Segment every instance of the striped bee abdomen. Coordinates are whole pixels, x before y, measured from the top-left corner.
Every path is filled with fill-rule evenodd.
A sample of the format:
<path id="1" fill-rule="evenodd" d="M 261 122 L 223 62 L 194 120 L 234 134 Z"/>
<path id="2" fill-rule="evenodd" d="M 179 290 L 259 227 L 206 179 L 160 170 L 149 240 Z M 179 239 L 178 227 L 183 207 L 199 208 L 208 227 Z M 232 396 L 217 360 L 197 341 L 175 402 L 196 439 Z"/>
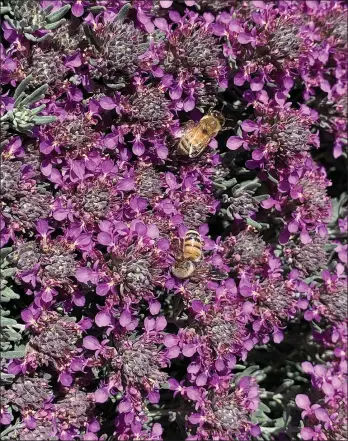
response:
<path id="1" fill-rule="evenodd" d="M 180 141 L 178 145 L 178 153 L 182 155 L 188 156 L 190 153 L 191 148 L 192 150 L 192 145 L 190 141 L 187 137 L 184 136 Z"/>
<path id="2" fill-rule="evenodd" d="M 197 231 L 193 230 L 189 230 L 186 234 L 183 241 L 183 256 L 185 260 L 189 260 L 195 262 L 201 261 L 202 256 L 202 249 L 203 245 L 201 236 Z"/>
<path id="3" fill-rule="evenodd" d="M 189 261 L 185 260 L 187 261 L 182 261 L 176 262 L 174 266 L 172 268 L 172 272 L 174 276 L 180 279 L 185 279 L 190 277 L 193 273 L 195 269 L 195 266 L 193 262 Z"/>

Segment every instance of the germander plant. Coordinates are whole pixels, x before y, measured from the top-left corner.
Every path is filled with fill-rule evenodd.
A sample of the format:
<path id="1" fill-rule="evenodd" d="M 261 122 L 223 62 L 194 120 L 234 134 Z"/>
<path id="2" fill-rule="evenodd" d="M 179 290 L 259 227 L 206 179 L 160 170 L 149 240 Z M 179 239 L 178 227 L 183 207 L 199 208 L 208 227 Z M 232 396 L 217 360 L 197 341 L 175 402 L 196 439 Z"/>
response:
<path id="1" fill-rule="evenodd" d="M 346 435 L 347 389 L 347 259 L 346 132 L 347 7 L 343 1 L 266 1 L 32 0 L 25 5 L 15 0 L 2 1 L 1 88 L 1 273 L 1 440 L 203 440 L 218 439 L 234 441 L 344 440 Z M 188 127 L 214 108 L 225 116 L 226 127 L 195 160 L 177 156 L 177 142 Z M 189 278 L 177 279 L 171 271 L 187 229 L 197 230 L 203 243 L 202 258 Z"/>

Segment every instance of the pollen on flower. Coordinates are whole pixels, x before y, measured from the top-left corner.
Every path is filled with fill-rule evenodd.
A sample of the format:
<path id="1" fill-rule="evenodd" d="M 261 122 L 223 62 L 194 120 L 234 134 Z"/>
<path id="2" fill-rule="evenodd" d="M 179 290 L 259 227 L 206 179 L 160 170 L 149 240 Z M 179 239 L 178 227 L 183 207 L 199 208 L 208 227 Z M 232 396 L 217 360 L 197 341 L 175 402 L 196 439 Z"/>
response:
<path id="1" fill-rule="evenodd" d="M 17 431 L 17 429 L 14 433 L 10 434 L 10 439 L 17 439 L 13 436 L 18 436 L 19 441 L 37 441 L 35 440 L 43 441 L 51 438 L 54 433 L 54 428 L 53 424 L 49 421 L 42 420 L 42 421 L 38 420 L 36 424 L 35 428 L 32 430 L 25 427 Z"/>
<path id="2" fill-rule="evenodd" d="M 28 74 L 35 74 L 34 79 L 32 83 L 33 87 L 38 87 L 44 84 L 48 84 L 52 87 L 58 86 L 63 79 L 66 73 L 66 69 L 62 60 L 62 56 L 54 51 L 52 50 L 48 51 L 44 51 L 40 48 L 35 48 L 35 49 L 31 56 L 31 64 L 28 70 Z"/>
<path id="3" fill-rule="evenodd" d="M 31 338 L 29 342 L 27 357 L 29 361 L 34 357 L 39 365 L 46 366 L 52 366 L 59 370 L 61 370 L 77 352 L 76 344 L 80 337 L 80 329 L 78 325 L 57 315 L 50 314 L 42 319 L 39 324 L 39 328 Z"/>
<path id="4" fill-rule="evenodd" d="M 250 265 L 255 266 L 261 265 L 265 260 L 265 254 L 267 249 L 266 244 L 262 237 L 258 232 L 251 228 L 247 228 L 247 229 L 241 232 L 235 237 L 233 242 L 231 245 L 230 256 L 232 262 L 236 265 L 241 265 L 246 266 Z"/>
<path id="5" fill-rule="evenodd" d="M 172 118 L 169 108 L 170 101 L 166 97 L 164 93 L 158 88 L 144 88 L 135 95 L 130 98 L 132 118 L 150 128 L 159 128 L 166 125 Z"/>
<path id="6" fill-rule="evenodd" d="M 133 342 L 125 342 L 121 344 L 118 352 L 119 356 L 111 364 L 121 370 L 121 374 L 124 378 L 124 382 L 131 384 L 138 384 L 147 389 L 151 390 L 155 384 L 158 387 L 167 380 L 167 374 L 159 369 L 159 368 L 163 363 L 159 349 L 155 344 L 138 339 Z"/>
<path id="7" fill-rule="evenodd" d="M 170 37 L 168 51 L 164 64 L 168 71 L 173 71 L 176 69 L 183 69 L 188 68 L 193 71 L 197 70 L 202 74 L 209 74 L 213 72 L 222 61 L 220 49 L 215 43 L 215 38 L 203 27 L 198 24 L 193 24 L 186 22 L 182 27 L 175 30 Z"/>
<path id="8" fill-rule="evenodd" d="M 215 317 L 211 319 L 210 323 L 206 327 L 205 329 L 212 343 L 212 345 L 218 353 L 222 353 L 231 351 L 231 347 L 240 347 L 243 343 L 243 338 L 245 338 L 245 333 L 241 326 L 238 322 L 233 321 L 226 316 L 220 314 Z"/>
<path id="9" fill-rule="evenodd" d="M 1 195 L 4 199 L 13 200 L 15 199 L 18 193 L 20 184 L 21 172 L 20 174 L 21 163 L 16 161 L 3 161 L 1 167 L 0 174 L 1 184 L 0 189 L 1 187 Z"/>
<path id="10" fill-rule="evenodd" d="M 41 254 L 38 246 L 36 242 L 32 241 L 33 242 L 27 242 L 20 244 L 18 244 L 11 258 L 11 259 L 16 266 L 20 272 L 29 270 L 33 268 L 40 260 Z"/>
<path id="11" fill-rule="evenodd" d="M 55 123 L 42 133 L 42 139 L 48 139 L 47 143 L 52 143 L 52 146 L 66 153 L 67 157 L 75 158 L 82 155 L 87 154 L 91 149 L 99 147 L 101 140 L 101 135 L 93 129 L 93 125 L 87 115 L 82 113 L 78 115 L 73 115 L 62 122 Z"/>
<path id="12" fill-rule="evenodd" d="M 334 289 L 329 290 L 322 287 L 320 291 L 320 300 L 327 308 L 327 314 L 331 319 L 331 320 L 343 322 L 347 320 L 348 316 L 346 305 L 346 300 L 347 296 L 346 289 L 346 284 L 344 280 L 342 280 L 336 285 Z"/>
<path id="13" fill-rule="evenodd" d="M 93 417 L 94 404 L 90 396 L 84 392 L 80 390 L 76 390 L 72 389 L 61 399 L 55 404 L 55 409 L 57 417 L 60 422 L 63 426 L 70 425 L 74 427 L 83 427 Z"/>
<path id="14" fill-rule="evenodd" d="M 137 184 L 139 195 L 143 197 L 151 199 L 153 198 L 160 197 L 162 193 L 161 184 L 161 177 L 159 173 L 156 169 L 152 164 L 148 163 L 141 162 L 138 167 L 137 172 Z"/>
<path id="15" fill-rule="evenodd" d="M 52 396 L 52 392 L 47 379 L 36 377 L 21 377 L 14 383 L 11 388 L 4 393 L 7 400 L 15 404 L 22 411 L 32 413 L 42 408 L 45 402 L 49 400 Z"/>
<path id="16" fill-rule="evenodd" d="M 45 256 L 43 260 L 43 264 L 45 265 L 44 274 L 44 279 L 62 280 L 66 280 L 67 277 L 75 275 L 74 274 L 76 266 L 76 262 L 73 255 L 68 252 L 61 252 L 61 250 L 53 249 L 51 256 Z"/>
<path id="17" fill-rule="evenodd" d="M 301 244 L 298 239 L 291 240 L 286 246 L 284 250 L 284 254 L 286 259 L 292 267 L 295 267 L 301 270 L 306 274 L 314 274 L 319 272 L 326 264 L 328 256 L 325 250 L 325 246 L 328 239 L 315 236 L 311 242 L 307 244 Z"/>
<path id="18" fill-rule="evenodd" d="M 104 78 L 108 82 L 118 83 L 120 73 L 124 73 L 128 75 L 133 74 L 136 70 L 139 63 L 139 56 L 145 52 L 148 46 L 145 35 L 138 29 L 134 27 L 133 23 L 121 23 L 119 20 L 106 25 L 105 27 L 97 31 L 97 37 L 99 41 L 96 55 L 101 55 L 100 57 L 96 57 L 96 61 L 92 63 L 96 66 L 95 76 Z"/>
<path id="19" fill-rule="evenodd" d="M 286 64 L 293 60 L 297 60 L 300 54 L 300 50 L 302 42 L 298 30 L 298 23 L 289 21 L 282 19 L 278 19 L 273 25 L 272 33 L 270 32 L 271 36 L 268 41 L 268 45 L 270 49 L 270 55 L 277 63 Z"/>

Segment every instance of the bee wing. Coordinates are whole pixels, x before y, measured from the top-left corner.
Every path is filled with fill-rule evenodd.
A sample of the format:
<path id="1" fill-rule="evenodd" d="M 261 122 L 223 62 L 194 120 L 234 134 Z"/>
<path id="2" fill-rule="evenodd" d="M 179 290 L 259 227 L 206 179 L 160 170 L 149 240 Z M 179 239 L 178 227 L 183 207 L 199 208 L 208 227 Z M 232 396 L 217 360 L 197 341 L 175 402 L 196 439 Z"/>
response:
<path id="1" fill-rule="evenodd" d="M 190 158 L 194 158 L 200 155 L 205 148 L 206 148 L 210 141 L 210 137 L 207 135 L 202 134 L 202 132 L 201 128 L 199 124 L 195 124 L 193 127 L 189 128 L 185 131 L 184 136 L 191 141 L 191 147 L 189 151 L 189 156 Z"/>
<path id="2" fill-rule="evenodd" d="M 177 137 L 177 142 L 180 142 L 181 139 L 185 136 L 185 137 L 190 136 L 192 130 L 196 127 L 197 127 L 198 123 L 193 122 L 195 121 L 190 120 L 190 121 L 184 123 L 181 127 L 179 132 L 177 136 L 179 135 L 178 139 Z"/>
<path id="3" fill-rule="evenodd" d="M 185 131 L 193 128 L 197 126 L 199 124 L 191 120 L 190 120 L 186 122 L 185 122 L 182 127 L 186 130 Z"/>

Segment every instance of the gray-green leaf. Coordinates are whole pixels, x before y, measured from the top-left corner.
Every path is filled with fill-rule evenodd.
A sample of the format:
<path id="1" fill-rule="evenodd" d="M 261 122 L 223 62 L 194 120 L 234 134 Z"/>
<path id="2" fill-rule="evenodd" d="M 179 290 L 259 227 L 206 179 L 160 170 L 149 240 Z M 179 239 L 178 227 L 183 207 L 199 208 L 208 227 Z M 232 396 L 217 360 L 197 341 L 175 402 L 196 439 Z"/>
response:
<path id="1" fill-rule="evenodd" d="M 0 318 L 0 325 L 2 326 L 6 326 L 15 325 L 18 323 L 15 320 L 10 318 L 4 317 L 1 315 Z"/>
<path id="2" fill-rule="evenodd" d="M 49 23 L 53 23 L 58 21 L 70 10 L 71 6 L 72 5 L 65 5 L 65 6 L 54 12 L 48 15 L 46 18 Z"/>
<path id="3" fill-rule="evenodd" d="M 33 118 L 33 120 L 34 124 L 39 125 L 43 125 L 52 123 L 56 121 L 58 119 L 54 116 L 37 116 Z"/>
<path id="4" fill-rule="evenodd" d="M 131 8 L 131 4 L 127 3 L 129 4 L 125 4 L 120 10 L 118 14 L 117 13 L 116 21 L 123 23 L 123 22 L 127 16 L 130 8 Z"/>
<path id="5" fill-rule="evenodd" d="M 6 299 L 18 299 L 21 297 L 13 291 L 8 287 L 5 288 L 5 289 L 1 291 L 1 298 L 4 297 Z"/>
<path id="6" fill-rule="evenodd" d="M 25 98 L 21 103 L 21 105 L 29 106 L 30 105 L 34 103 L 43 98 L 48 88 L 48 86 L 46 83 L 38 88 Z"/>
<path id="7" fill-rule="evenodd" d="M 15 93 L 13 98 L 16 100 L 27 87 L 31 81 L 34 75 L 30 74 L 20 83 L 16 89 Z"/>
<path id="8" fill-rule="evenodd" d="M 20 350 L 4 352 L 1 353 L 1 357 L 5 358 L 6 359 L 10 359 L 23 358 L 25 355 L 25 349 L 21 349 L 23 350 Z"/>

